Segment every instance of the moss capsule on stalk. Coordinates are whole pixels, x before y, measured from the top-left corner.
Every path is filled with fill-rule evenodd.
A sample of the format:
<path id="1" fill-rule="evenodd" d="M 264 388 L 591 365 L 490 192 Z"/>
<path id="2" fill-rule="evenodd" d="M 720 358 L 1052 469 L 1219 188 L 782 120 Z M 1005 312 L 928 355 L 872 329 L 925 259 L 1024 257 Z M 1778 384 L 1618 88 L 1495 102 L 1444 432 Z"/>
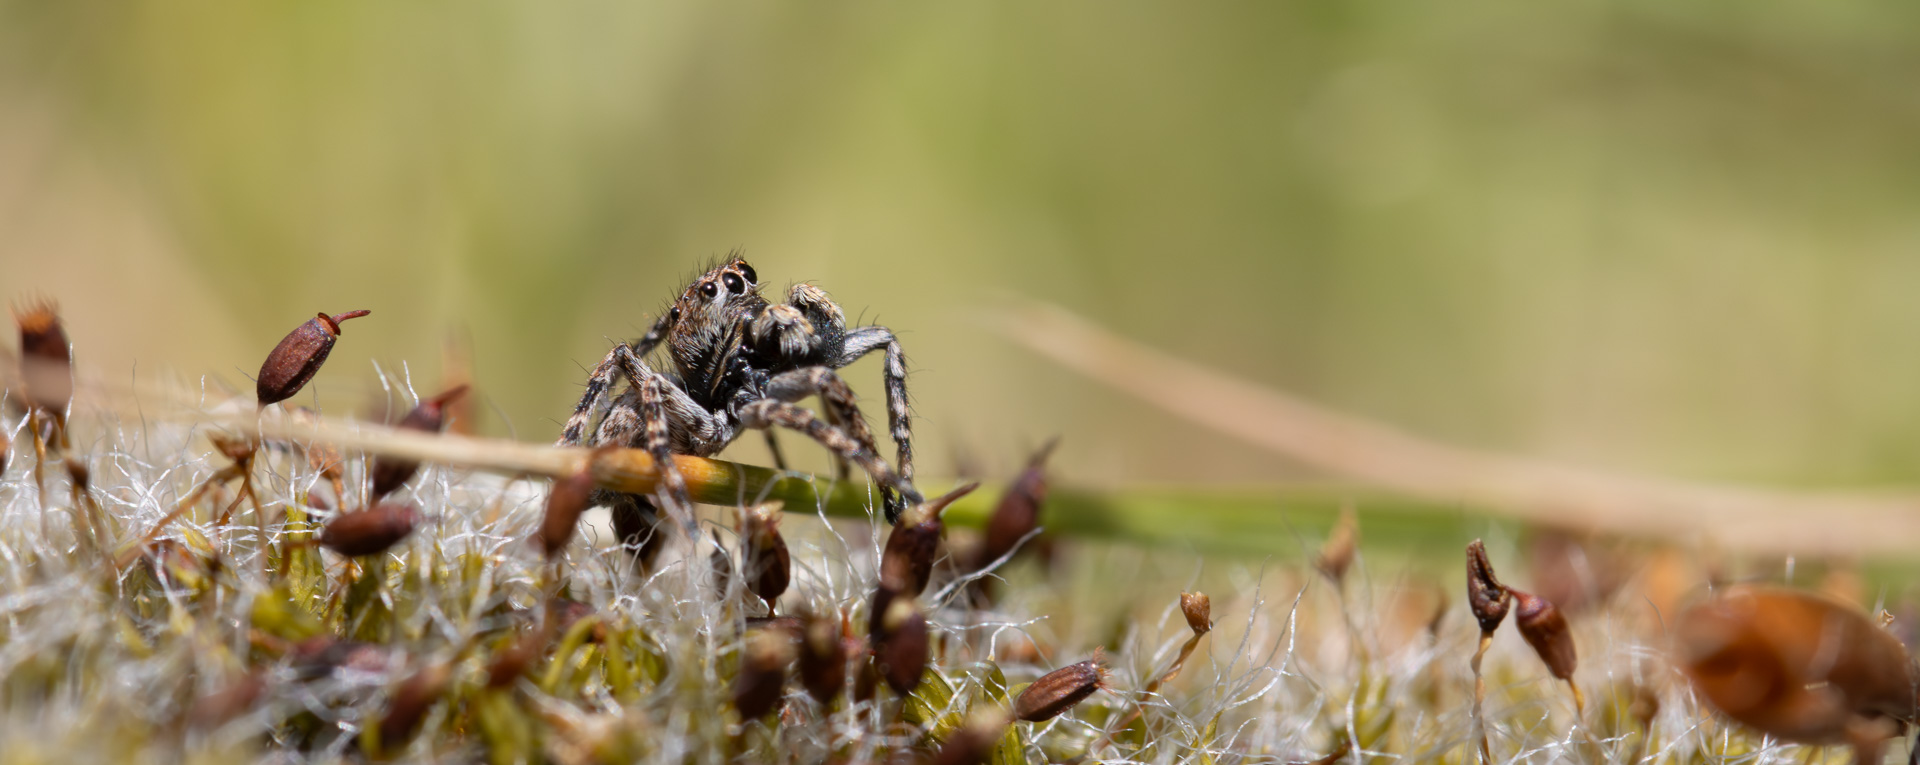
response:
<path id="1" fill-rule="evenodd" d="M 263 407 L 286 400 L 297 394 L 314 376 L 326 360 L 342 331 L 341 324 L 347 320 L 369 315 L 369 310 L 358 310 L 330 316 L 322 313 L 304 323 L 285 336 L 266 358 L 256 379 L 256 391 L 259 405 Z"/>

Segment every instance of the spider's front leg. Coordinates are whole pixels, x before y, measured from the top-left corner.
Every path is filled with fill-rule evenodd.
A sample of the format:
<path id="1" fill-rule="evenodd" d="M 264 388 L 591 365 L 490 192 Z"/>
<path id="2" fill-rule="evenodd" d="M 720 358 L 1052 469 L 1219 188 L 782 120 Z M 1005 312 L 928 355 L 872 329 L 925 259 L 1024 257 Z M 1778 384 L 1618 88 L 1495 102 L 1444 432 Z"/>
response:
<path id="1" fill-rule="evenodd" d="M 848 366 L 869 353 L 885 349 L 884 373 L 890 434 L 898 450 L 897 464 L 901 476 L 910 481 L 914 475 L 911 439 L 911 414 L 906 386 L 906 366 L 903 352 L 895 335 L 886 327 L 872 326 L 846 330 L 844 312 L 821 290 L 809 284 L 797 284 L 790 290 L 788 305 L 805 319 L 811 331 L 804 333 L 812 344 L 805 347 L 812 363 L 838 369 Z M 797 349 L 802 345 L 796 341 L 791 345 Z M 789 345 L 783 341 L 783 350 Z"/>
<path id="2" fill-rule="evenodd" d="M 593 445 L 613 443 L 644 448 L 653 460 L 660 477 L 660 497 L 658 502 L 695 538 L 698 531 L 692 520 L 692 504 L 686 483 L 672 459 L 672 415 L 694 423 L 695 437 L 705 437 L 714 425 L 712 418 L 667 378 L 651 370 L 631 347 L 624 343 L 616 346 L 590 376 L 585 394 L 562 434 L 561 445 L 585 445 L 582 434 L 599 402 L 611 386 L 615 375 L 624 376 L 632 390 L 611 402 L 592 439 Z M 640 502 L 633 502 L 632 515 L 638 515 Z"/>
<path id="3" fill-rule="evenodd" d="M 784 427 L 804 433 L 837 455 L 858 465 L 870 475 L 877 485 L 897 491 L 908 504 L 920 504 L 925 500 L 916 489 L 870 448 L 864 448 L 846 431 L 825 422 L 808 410 L 774 398 L 766 398 L 747 405 L 740 412 L 741 427 L 757 429 Z M 897 510 L 888 507 L 889 522 L 897 520 Z"/>
<path id="4" fill-rule="evenodd" d="M 828 367 L 814 366 L 783 372 L 768 379 L 765 390 L 767 396 L 794 405 L 810 396 L 818 395 L 823 403 L 823 413 L 828 425 L 839 428 L 866 453 L 877 455 L 878 450 L 865 418 L 858 408 L 855 395 L 845 381 Z M 892 487 L 883 483 L 881 489 L 888 519 L 893 520 L 905 509 Z M 844 466 L 848 461 L 836 454 L 836 462 Z M 844 480 L 844 473 L 838 477 Z"/>
<path id="5" fill-rule="evenodd" d="M 587 446 L 585 435 L 594 418 L 594 411 L 607 408 L 602 402 L 610 406 L 612 402 L 607 396 L 616 378 L 631 362 L 636 363 L 656 347 L 678 319 L 678 308 L 659 317 L 644 335 L 632 344 L 620 343 L 599 363 L 591 373 L 580 401 L 564 426 L 562 435 L 555 445 L 562 446 Z"/>
<path id="6" fill-rule="evenodd" d="M 868 353 L 884 348 L 885 354 L 883 372 L 887 401 L 890 436 L 895 442 L 898 452 L 897 462 L 901 475 L 910 482 L 914 475 L 910 409 L 906 385 L 906 367 L 902 350 L 897 339 L 886 327 L 870 326 L 855 329 L 846 333 L 840 355 L 828 364 L 837 369 L 847 366 Z"/>

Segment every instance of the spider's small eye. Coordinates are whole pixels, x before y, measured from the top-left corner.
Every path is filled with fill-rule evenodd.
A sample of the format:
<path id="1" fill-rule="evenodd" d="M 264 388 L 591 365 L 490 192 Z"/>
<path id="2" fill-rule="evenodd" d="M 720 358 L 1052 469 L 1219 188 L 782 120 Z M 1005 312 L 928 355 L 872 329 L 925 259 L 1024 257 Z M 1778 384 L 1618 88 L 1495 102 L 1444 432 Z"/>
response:
<path id="1" fill-rule="evenodd" d="M 756 284 L 758 283 L 757 275 L 753 268 L 748 264 L 744 262 L 739 262 L 739 270 L 748 282 Z"/>
<path id="2" fill-rule="evenodd" d="M 718 286 L 712 282 L 707 282 L 701 286 L 701 293 L 703 297 L 710 299 L 715 297 L 718 292 Z"/>
<path id="3" fill-rule="evenodd" d="M 730 272 L 723 274 L 722 281 L 730 293 L 742 294 L 746 291 L 746 286 L 740 275 Z"/>

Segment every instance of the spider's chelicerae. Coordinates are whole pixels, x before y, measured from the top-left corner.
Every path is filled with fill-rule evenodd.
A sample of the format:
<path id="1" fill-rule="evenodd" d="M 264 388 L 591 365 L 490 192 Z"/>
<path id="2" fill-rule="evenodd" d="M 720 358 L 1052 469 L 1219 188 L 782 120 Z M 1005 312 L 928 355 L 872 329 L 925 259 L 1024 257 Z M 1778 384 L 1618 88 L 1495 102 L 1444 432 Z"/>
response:
<path id="1" fill-rule="evenodd" d="M 879 485 L 890 522 L 908 504 L 922 501 L 912 484 L 911 434 L 903 355 L 893 332 L 877 325 L 847 329 L 844 313 L 820 288 L 804 283 L 791 286 L 785 303 L 774 304 L 761 296 L 756 271 L 737 255 L 697 277 L 638 341 L 618 344 L 593 371 L 559 441 L 560 445 L 616 445 L 647 449 L 662 470 L 661 497 L 607 493 L 597 498 L 611 507 L 616 533 L 629 544 L 647 534 L 661 499 L 680 509 L 691 508 L 687 485 L 668 455 L 715 455 L 747 429 L 765 430 L 777 464 L 783 462 L 770 430 L 779 426 L 803 432 L 833 452 L 839 461 L 860 465 Z M 835 371 L 882 348 L 890 434 L 899 449 L 897 471 L 882 459 L 850 388 Z M 657 371 L 643 359 L 664 342 L 672 368 Z M 815 394 L 822 400 L 823 418 L 796 404 Z M 611 392 L 620 378 L 628 388 L 616 397 Z"/>

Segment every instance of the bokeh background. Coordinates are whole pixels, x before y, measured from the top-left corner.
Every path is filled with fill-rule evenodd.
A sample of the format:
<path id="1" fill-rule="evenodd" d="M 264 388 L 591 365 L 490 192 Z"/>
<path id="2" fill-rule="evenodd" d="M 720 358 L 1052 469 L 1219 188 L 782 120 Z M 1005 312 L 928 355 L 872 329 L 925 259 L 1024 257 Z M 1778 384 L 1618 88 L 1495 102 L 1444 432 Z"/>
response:
<path id="1" fill-rule="evenodd" d="M 949 473 L 965 460 L 1002 474 L 1040 439 L 1064 433 L 1060 472 L 1082 483 L 1263 482 L 1300 474 L 1294 467 L 1107 391 L 1007 343 L 985 321 L 1008 294 L 1056 302 L 1134 338 L 1223 370 L 1452 442 L 1677 476 L 1784 485 L 1920 483 L 1920 50 L 1920 5 L 1868 3 L 1457 0 L 1443 3 L 1337 0 L 1213 6 L 1130 3 L 809 4 L 0 2 L 0 290 L 9 301 L 44 293 L 64 305 L 82 372 L 99 380 L 208 375 L 241 387 L 279 336 L 317 311 L 374 310 L 348 330 L 311 398 L 335 414 L 368 409 L 376 362 L 434 388 L 451 337 L 470 348 L 481 432 L 548 441 L 611 340 L 633 336 L 706 260 L 740 247 L 772 286 L 815 280 L 855 314 L 899 330 L 912 358 L 925 474 Z M 880 395 L 877 358 L 847 371 L 868 399 Z"/>

